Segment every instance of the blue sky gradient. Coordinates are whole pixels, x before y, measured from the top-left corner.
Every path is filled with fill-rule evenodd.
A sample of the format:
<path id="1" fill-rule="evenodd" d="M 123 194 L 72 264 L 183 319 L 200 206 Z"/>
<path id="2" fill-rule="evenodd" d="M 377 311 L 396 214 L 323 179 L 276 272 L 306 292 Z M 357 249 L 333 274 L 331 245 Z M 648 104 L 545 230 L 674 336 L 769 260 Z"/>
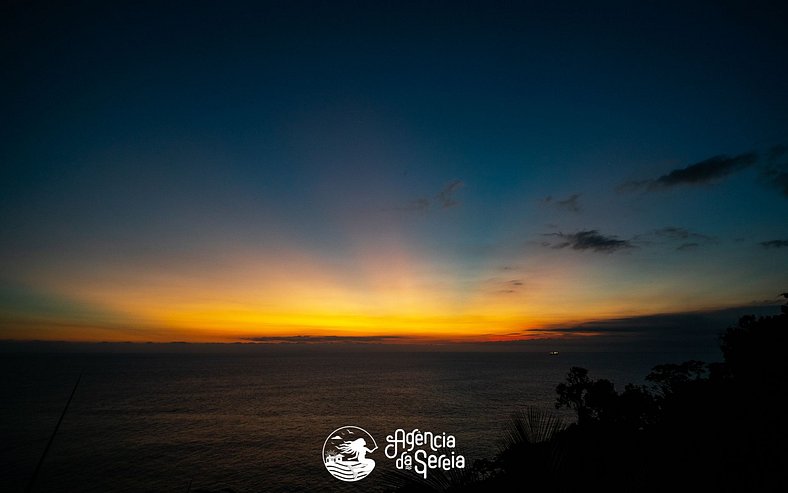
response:
<path id="1" fill-rule="evenodd" d="M 0 339 L 235 340 L 245 337 L 345 334 L 350 319 L 377 321 L 369 335 L 418 334 L 419 318 L 425 319 L 424 335 L 484 337 L 606 319 L 762 304 L 786 289 L 788 224 L 788 123 L 788 37 L 785 8 L 766 3 L 500 2 L 126 2 L 78 2 L 59 6 L 13 2 L 2 12 L 3 118 L 0 214 Z M 757 154 L 744 165 L 730 160 L 752 152 Z M 719 155 L 718 169 L 701 164 Z M 246 322 L 222 314 L 243 311 Z"/>

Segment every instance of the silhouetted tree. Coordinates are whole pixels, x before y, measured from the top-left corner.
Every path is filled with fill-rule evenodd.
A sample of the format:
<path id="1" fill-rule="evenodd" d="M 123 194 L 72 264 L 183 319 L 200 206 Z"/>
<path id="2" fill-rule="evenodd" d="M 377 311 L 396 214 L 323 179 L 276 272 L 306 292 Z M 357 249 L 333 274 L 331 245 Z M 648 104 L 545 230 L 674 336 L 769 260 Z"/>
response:
<path id="1" fill-rule="evenodd" d="M 745 316 L 719 338 L 724 362 L 708 364 L 696 360 L 655 366 L 646 378 L 650 385 L 627 385 L 620 394 L 609 380 L 590 378 L 588 369 L 571 367 L 565 381 L 556 387 L 556 408 L 571 408 L 577 413 L 578 423 L 565 427 L 532 409 L 514 419 L 503 450 L 494 460 L 477 462 L 461 480 L 454 479 L 430 491 L 519 491 L 532 488 L 571 492 L 586 490 L 661 492 L 672 490 L 721 491 L 787 491 L 788 435 L 782 404 L 788 397 L 788 365 L 783 354 L 788 347 L 788 302 L 778 315 L 767 317 Z"/>
<path id="2" fill-rule="evenodd" d="M 556 409 L 564 407 L 576 410 L 578 418 L 578 422 L 585 422 L 588 417 L 588 412 L 585 402 L 585 397 L 591 384 L 591 381 L 588 376 L 588 370 L 580 367 L 571 367 L 566 378 L 566 383 L 561 383 L 555 388 L 558 395 L 555 405 Z"/>
<path id="3" fill-rule="evenodd" d="M 784 363 L 786 347 L 788 346 L 788 304 L 781 306 L 781 315 L 762 317 L 748 316 L 742 317 L 736 325 L 727 329 L 722 336 L 720 345 L 726 365 L 726 376 L 735 382 L 758 387 L 777 384 L 788 375 L 787 368 Z M 788 292 L 781 295 L 788 298 Z"/>
<path id="4" fill-rule="evenodd" d="M 725 398 L 721 425 L 737 423 L 728 440 L 732 458 L 728 472 L 730 482 L 753 491 L 788 491 L 785 472 L 788 465 L 788 428 L 782 403 L 788 400 L 788 367 L 784 353 L 788 347 L 788 304 L 784 304 L 779 315 L 762 317 L 748 316 L 742 317 L 736 325 L 727 329 L 722 336 L 720 345 L 724 358 L 724 363 L 721 369 L 715 373 L 722 394 Z M 783 297 L 788 298 L 788 293 L 782 293 Z"/>
<path id="5" fill-rule="evenodd" d="M 653 394 L 644 386 L 631 384 L 627 384 L 618 399 L 618 412 L 617 421 L 624 427 L 631 430 L 642 430 L 647 426 L 653 424 L 656 418 L 657 408 L 657 400 Z"/>
<path id="6" fill-rule="evenodd" d="M 661 364 L 654 367 L 651 372 L 646 378 L 646 380 L 655 384 L 663 396 L 667 396 L 676 392 L 691 382 L 701 380 L 707 373 L 707 364 L 703 362 L 695 360 L 691 360 L 678 364 Z"/>

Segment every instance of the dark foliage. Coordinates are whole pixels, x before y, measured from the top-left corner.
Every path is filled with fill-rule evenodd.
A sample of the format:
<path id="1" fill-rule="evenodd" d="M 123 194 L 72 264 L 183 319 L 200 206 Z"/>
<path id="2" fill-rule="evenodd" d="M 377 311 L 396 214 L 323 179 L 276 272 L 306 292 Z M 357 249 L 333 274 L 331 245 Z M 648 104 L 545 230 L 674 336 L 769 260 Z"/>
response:
<path id="1" fill-rule="evenodd" d="M 788 308 L 787 304 L 781 307 L 781 314 L 768 317 L 744 317 L 722 334 L 720 341 L 724 362 L 711 364 L 696 361 L 656 366 L 646 378 L 647 386 L 628 385 L 619 393 L 608 379 L 592 380 L 587 369 L 575 367 L 570 369 L 565 382 L 558 385 L 556 407 L 574 409 L 578 423 L 565 427 L 547 413 L 528 410 L 515 418 L 505 439 L 503 450 L 494 460 L 477 461 L 458 482 L 449 482 L 430 491 L 515 491 L 547 489 L 554 491 L 585 491 L 589 490 L 655 492 L 672 491 L 788 491 L 788 433 L 783 405 L 788 399 L 788 365 L 783 354 L 788 348 Z"/>

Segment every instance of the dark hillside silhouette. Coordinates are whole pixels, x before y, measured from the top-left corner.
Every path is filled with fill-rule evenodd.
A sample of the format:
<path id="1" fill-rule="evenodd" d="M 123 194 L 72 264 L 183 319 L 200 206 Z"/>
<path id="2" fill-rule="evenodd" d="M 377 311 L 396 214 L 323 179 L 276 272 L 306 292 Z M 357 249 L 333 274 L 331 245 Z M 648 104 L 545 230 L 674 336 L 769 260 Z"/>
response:
<path id="1" fill-rule="evenodd" d="M 657 365 L 646 378 L 647 385 L 628 385 L 619 393 L 610 381 L 603 379 L 594 380 L 587 369 L 576 367 L 570 368 L 565 382 L 558 385 L 556 407 L 573 409 L 577 415 L 577 422 L 565 428 L 548 413 L 529 410 L 514 419 L 503 450 L 495 459 L 478 461 L 457 481 L 447 481 L 439 487 L 411 484 L 400 491 L 519 491 L 545 488 L 554 491 L 632 491 L 643 492 L 686 491 L 788 491 L 788 436 L 784 408 L 779 404 L 788 400 L 788 365 L 785 353 L 788 348 L 788 306 L 786 302 L 779 315 L 762 317 L 745 316 L 721 335 L 719 340 L 724 362 L 708 364 L 698 361 Z"/>

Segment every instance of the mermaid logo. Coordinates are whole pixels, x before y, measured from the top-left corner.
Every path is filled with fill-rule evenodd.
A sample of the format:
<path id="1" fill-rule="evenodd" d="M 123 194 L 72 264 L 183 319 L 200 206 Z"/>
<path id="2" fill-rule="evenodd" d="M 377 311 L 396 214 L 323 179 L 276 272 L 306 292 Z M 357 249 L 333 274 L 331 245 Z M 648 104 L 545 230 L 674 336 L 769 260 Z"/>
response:
<path id="1" fill-rule="evenodd" d="M 374 452 L 378 447 L 373 437 L 364 429 L 354 426 L 346 426 L 337 429 L 329 435 L 324 444 L 322 454 L 324 464 L 326 468 L 335 478 L 343 481 L 352 482 L 360 480 L 368 476 L 375 466 L 375 460 L 365 457 L 369 453 Z M 367 447 L 373 445 L 372 449 Z"/>

